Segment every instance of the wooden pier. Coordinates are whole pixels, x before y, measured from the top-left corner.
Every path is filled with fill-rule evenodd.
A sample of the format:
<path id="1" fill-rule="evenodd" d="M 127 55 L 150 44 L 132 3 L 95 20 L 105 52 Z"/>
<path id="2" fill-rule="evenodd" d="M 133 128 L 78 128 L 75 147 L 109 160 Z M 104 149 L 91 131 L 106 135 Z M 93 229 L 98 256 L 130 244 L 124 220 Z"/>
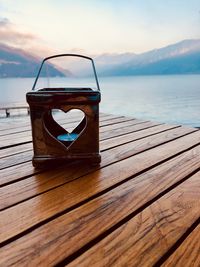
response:
<path id="1" fill-rule="evenodd" d="M 1 111 L 5 112 L 5 116 L 8 117 L 10 117 L 11 110 L 24 110 L 24 108 L 27 112 L 28 115 L 30 113 L 29 108 L 30 107 L 26 104 L 22 103 L 13 103 L 8 105 L 7 104 L 5 105 L 1 104 L 0 108 L 0 112 Z"/>
<path id="2" fill-rule="evenodd" d="M 116 266 L 200 266 L 200 131 L 194 128 L 182 127 L 178 125 L 170 125 L 113 115 L 100 114 L 100 144 L 102 161 L 100 166 L 92 167 L 80 162 L 75 162 L 47 170 L 38 170 L 33 168 L 31 161 L 33 153 L 32 148 L 30 124 L 28 116 L 16 120 L 9 118 L 0 121 L 0 241 L 1 245 L 0 254 L 0 266 Z M 74 114 L 68 122 L 67 126 L 73 128 L 78 116 Z"/>

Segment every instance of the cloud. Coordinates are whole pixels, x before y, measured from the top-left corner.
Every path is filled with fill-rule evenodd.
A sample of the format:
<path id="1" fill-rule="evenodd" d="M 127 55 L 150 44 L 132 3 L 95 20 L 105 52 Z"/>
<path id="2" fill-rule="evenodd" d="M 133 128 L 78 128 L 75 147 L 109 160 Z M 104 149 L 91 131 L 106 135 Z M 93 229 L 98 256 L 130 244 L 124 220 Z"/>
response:
<path id="1" fill-rule="evenodd" d="M 17 27 L 6 18 L 0 18 L 0 31 L 1 41 L 2 43 L 10 45 L 15 46 L 23 45 L 29 43 L 29 42 L 37 39 L 37 36 L 34 35 L 30 33 L 23 32 L 18 30 Z"/>
<path id="2" fill-rule="evenodd" d="M 0 42 L 3 44 L 14 47 L 15 48 L 19 48 L 28 52 L 29 51 L 34 54 L 41 57 L 47 56 L 52 54 L 52 49 L 47 46 L 43 44 L 43 40 L 40 39 L 40 37 L 34 34 L 20 30 L 18 26 L 11 22 L 9 19 L 0 17 Z"/>
<path id="3" fill-rule="evenodd" d="M 44 58 L 52 55 L 66 53 L 66 49 L 67 48 L 63 47 L 59 49 L 57 46 L 53 45 L 52 46 L 39 35 L 32 32 L 30 28 L 23 28 L 18 24 L 12 23 L 14 22 L 6 17 L 4 17 L 0 16 L 0 46 L 1 44 L 9 46 L 13 48 L 22 50 L 27 53 L 31 53 L 32 55 L 40 58 Z M 76 47 L 76 48 L 71 49 L 67 49 L 67 53 L 83 54 L 87 54 L 87 53 L 84 49 Z"/>
<path id="4" fill-rule="evenodd" d="M 10 21 L 6 18 L 0 18 L 0 27 L 7 25 L 9 22 Z"/>

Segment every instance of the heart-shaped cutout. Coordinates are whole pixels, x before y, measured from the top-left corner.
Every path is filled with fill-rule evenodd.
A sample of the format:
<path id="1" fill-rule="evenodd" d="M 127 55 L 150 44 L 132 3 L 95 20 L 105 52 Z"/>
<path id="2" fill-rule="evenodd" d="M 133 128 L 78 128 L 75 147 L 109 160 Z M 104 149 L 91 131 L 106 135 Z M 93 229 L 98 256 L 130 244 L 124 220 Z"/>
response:
<path id="1" fill-rule="evenodd" d="M 56 137 L 59 141 L 63 142 L 66 146 L 68 146 L 77 139 L 86 126 L 86 118 L 84 112 L 78 109 L 73 109 L 67 112 L 65 112 L 61 110 L 56 109 L 52 109 L 51 113 L 54 120 L 58 125 L 62 127 L 63 131 L 59 133 Z"/>

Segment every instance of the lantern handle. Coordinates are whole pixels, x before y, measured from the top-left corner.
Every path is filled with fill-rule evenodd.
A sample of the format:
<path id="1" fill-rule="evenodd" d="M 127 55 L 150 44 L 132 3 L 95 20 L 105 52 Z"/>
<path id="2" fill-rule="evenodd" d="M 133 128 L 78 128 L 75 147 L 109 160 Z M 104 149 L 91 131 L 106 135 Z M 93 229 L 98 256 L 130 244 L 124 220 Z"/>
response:
<path id="1" fill-rule="evenodd" d="M 42 69 L 43 65 L 45 62 L 46 61 L 50 59 L 64 56 L 71 56 L 83 58 L 90 60 L 92 63 L 93 70 L 97 86 L 97 90 L 100 91 L 99 83 L 98 80 L 96 71 L 95 66 L 93 59 L 87 56 L 85 56 L 77 54 L 57 54 L 59 55 L 50 56 L 45 58 L 42 62 L 40 67 L 36 78 L 33 86 L 32 90 L 35 90 L 35 87 L 37 82 Z"/>

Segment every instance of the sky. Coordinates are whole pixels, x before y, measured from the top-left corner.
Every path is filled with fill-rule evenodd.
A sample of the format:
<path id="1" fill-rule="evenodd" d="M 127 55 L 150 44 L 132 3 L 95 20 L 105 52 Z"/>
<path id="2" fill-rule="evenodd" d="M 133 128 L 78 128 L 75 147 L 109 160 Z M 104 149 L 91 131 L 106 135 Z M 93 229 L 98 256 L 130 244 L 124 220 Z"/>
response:
<path id="1" fill-rule="evenodd" d="M 166 46 L 170 44 L 178 42 L 185 39 L 196 39 L 200 38 L 200 0 L 36 0 L 32 1 L 22 0 L 0 0 L 0 42 L 6 44 L 26 50 L 41 56 L 42 55 L 47 56 L 53 53 L 82 53 L 90 55 L 106 53 L 125 53 L 129 52 L 142 53 L 149 50 Z"/>

